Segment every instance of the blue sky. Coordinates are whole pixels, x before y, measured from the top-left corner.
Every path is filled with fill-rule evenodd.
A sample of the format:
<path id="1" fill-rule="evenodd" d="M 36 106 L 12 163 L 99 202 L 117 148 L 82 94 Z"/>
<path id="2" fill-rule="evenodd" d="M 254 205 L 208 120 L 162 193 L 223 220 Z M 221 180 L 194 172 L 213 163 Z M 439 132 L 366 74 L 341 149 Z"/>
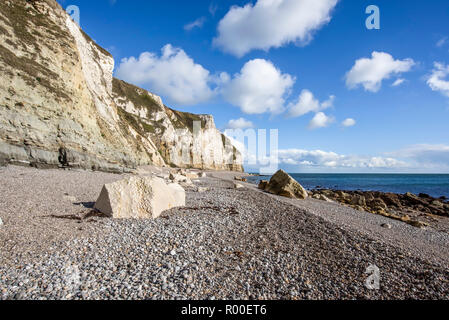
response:
<path id="1" fill-rule="evenodd" d="M 389 0 L 267 0 L 223 1 L 201 0 L 192 1 L 96 0 L 60 0 L 61 6 L 76 5 L 80 8 L 82 28 L 95 40 L 113 54 L 116 61 L 116 76 L 162 96 L 166 104 L 182 111 L 213 114 L 218 128 L 223 130 L 231 126 L 245 127 L 249 125 L 256 129 L 279 129 L 279 143 L 281 166 L 292 172 L 449 172 L 449 2 L 445 0 L 415 1 Z M 364 21 L 370 16 L 364 12 L 369 5 L 376 5 L 380 11 L 380 30 L 368 30 Z"/>

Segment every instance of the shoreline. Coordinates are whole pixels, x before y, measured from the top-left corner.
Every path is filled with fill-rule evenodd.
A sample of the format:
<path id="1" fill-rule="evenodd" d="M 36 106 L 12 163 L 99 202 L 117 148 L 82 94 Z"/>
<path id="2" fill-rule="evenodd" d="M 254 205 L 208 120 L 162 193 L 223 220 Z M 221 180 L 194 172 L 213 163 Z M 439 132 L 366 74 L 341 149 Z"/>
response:
<path id="1" fill-rule="evenodd" d="M 353 232 L 360 232 L 379 241 L 383 242 L 388 238 L 388 243 L 394 245 L 398 244 L 401 250 L 408 250 L 415 247 L 415 253 L 422 258 L 437 261 L 435 262 L 449 264 L 449 253 L 443 250 L 449 243 L 449 232 L 436 230 L 432 228 L 419 228 L 383 215 L 375 214 L 355 209 L 351 206 L 335 201 L 329 202 L 313 198 L 312 196 L 305 200 L 292 199 L 271 194 L 259 189 L 257 185 L 251 182 L 247 182 L 235 181 L 235 174 L 222 172 L 212 172 L 212 177 L 233 183 L 236 182 L 255 192 L 260 193 L 277 201 L 289 204 L 306 211 L 336 225 L 347 227 Z M 385 224 L 391 224 L 393 229 L 385 228 Z M 449 224 L 449 218 L 445 222 Z"/>
<path id="2" fill-rule="evenodd" d="M 0 189 L 3 196 L 0 215 L 5 224 L 0 228 L 0 275 L 0 298 L 5 299 L 178 299 L 431 299 L 446 298 L 449 294 L 449 283 L 442 281 L 447 275 L 449 236 L 444 233 L 416 228 L 394 221 L 392 229 L 381 228 L 387 218 L 357 211 L 337 204 L 311 199 L 303 201 L 277 197 L 259 191 L 256 186 L 242 182 L 245 188 L 236 190 L 234 186 L 236 173 L 226 172 L 207 172 L 207 177 L 198 179 L 194 186 L 186 188 L 187 200 L 186 207 L 169 210 L 156 220 L 118 220 L 102 217 L 75 219 L 91 207 L 104 183 L 118 180 L 128 176 L 94 172 L 32 169 L 19 167 L 1 168 Z M 378 266 L 382 275 L 382 288 L 378 291 L 364 288 L 366 267 L 373 264 Z M 73 273 L 79 276 L 79 284 L 67 283 Z M 207 188 L 206 192 L 198 192 L 198 187 Z"/>
<path id="3" fill-rule="evenodd" d="M 320 180 L 320 178 L 337 176 L 341 178 L 345 176 L 362 177 L 366 176 L 371 177 L 379 176 L 386 177 L 397 177 L 412 176 L 408 174 L 289 174 L 298 182 L 308 190 L 326 189 L 335 191 L 352 192 L 356 191 L 361 192 L 376 192 L 402 194 L 410 192 L 416 195 L 423 194 L 428 194 L 434 198 L 445 201 L 445 200 L 449 200 L 449 193 L 435 193 L 427 188 L 418 189 L 412 185 L 410 188 L 404 188 L 400 191 L 395 188 L 388 185 L 383 185 L 378 187 L 374 186 L 369 186 L 369 182 L 365 188 L 358 186 L 349 187 L 351 186 L 344 187 L 345 183 L 340 186 L 335 182 L 331 183 L 324 181 L 318 181 L 315 183 L 308 182 L 306 178 L 315 176 L 318 177 L 314 180 Z M 262 175 L 252 174 L 248 176 L 250 182 L 257 184 L 262 180 L 270 180 L 271 176 L 269 175 Z M 411 174 L 415 176 L 438 177 L 447 176 L 448 180 L 447 183 L 449 183 L 449 174 Z M 306 179 L 306 183 L 301 177 L 301 176 Z M 351 182 L 346 184 L 351 185 Z"/>
<path id="4" fill-rule="evenodd" d="M 403 222 L 415 227 L 420 228 L 430 227 L 438 231 L 444 232 L 449 234 L 449 202 L 448 198 L 444 196 L 438 197 L 433 197 L 425 193 L 421 193 L 417 195 L 409 192 L 403 194 L 390 192 L 353 190 L 343 189 L 334 189 L 317 187 L 308 191 L 309 197 L 326 202 L 335 202 L 341 205 L 355 209 L 355 210 L 383 216 L 394 220 Z M 249 183 L 256 185 L 257 181 L 262 182 L 268 180 L 250 180 Z M 386 222 L 385 227 L 390 228 L 390 225 Z M 297 182 L 302 183 L 294 178 Z"/>

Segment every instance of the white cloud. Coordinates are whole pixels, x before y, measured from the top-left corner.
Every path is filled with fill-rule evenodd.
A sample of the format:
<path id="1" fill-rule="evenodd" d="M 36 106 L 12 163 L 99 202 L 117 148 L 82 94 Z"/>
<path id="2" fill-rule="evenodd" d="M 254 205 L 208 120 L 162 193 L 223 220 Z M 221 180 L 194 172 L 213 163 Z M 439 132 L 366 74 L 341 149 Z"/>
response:
<path id="1" fill-rule="evenodd" d="M 434 70 L 433 68 L 432 73 L 428 78 L 427 83 L 432 90 L 441 92 L 444 95 L 449 97 L 449 80 L 445 80 L 445 79 L 449 74 L 449 65 L 445 65 L 441 63 L 434 63 Z"/>
<path id="2" fill-rule="evenodd" d="M 284 110 L 285 97 L 295 82 L 294 78 L 288 74 L 284 74 L 269 61 L 261 59 L 255 59 L 246 63 L 238 74 L 234 75 L 233 79 L 224 85 L 222 92 L 224 98 L 230 103 L 241 108 L 242 111 L 247 114 L 260 114 L 268 112 L 276 114 Z"/>
<path id="3" fill-rule="evenodd" d="M 280 164 L 299 165 L 310 167 L 337 168 L 375 168 L 379 169 L 384 168 L 398 168 L 408 166 L 405 162 L 389 157 L 373 157 L 353 156 L 341 155 L 334 152 L 328 152 L 320 150 L 311 150 L 313 151 L 297 149 L 278 150 Z"/>
<path id="4" fill-rule="evenodd" d="M 331 20 L 331 13 L 339 0 L 258 0 L 255 4 L 249 3 L 243 7 L 233 6 L 225 16 L 219 23 L 218 30 L 218 36 L 214 40 L 214 44 L 220 47 L 224 51 L 238 56 L 242 56 L 254 49 L 268 50 L 273 47 L 277 48 L 290 43 L 295 43 L 301 45 L 305 45 L 311 41 L 314 33 Z"/>
<path id="5" fill-rule="evenodd" d="M 335 96 L 330 96 L 328 100 L 321 102 L 316 99 L 311 91 L 304 89 L 299 96 L 298 100 L 295 104 L 291 103 L 288 105 L 289 110 L 288 115 L 291 117 L 299 117 L 304 115 L 310 112 L 314 112 L 316 113 L 320 111 L 324 110 L 333 106 L 333 103 L 335 99 Z"/>
<path id="6" fill-rule="evenodd" d="M 252 122 L 247 120 L 243 118 L 238 118 L 240 119 L 235 119 L 229 121 L 228 126 L 228 128 L 233 129 L 242 129 L 253 128 L 254 126 Z"/>
<path id="7" fill-rule="evenodd" d="M 441 145 L 421 144 L 407 147 L 398 151 L 387 153 L 381 156 L 344 155 L 333 152 L 319 150 L 283 149 L 278 152 L 280 164 L 303 166 L 307 167 L 343 169 L 350 171 L 349 169 L 386 169 L 398 171 L 417 172 L 448 172 L 449 168 L 449 145 Z"/>
<path id="8" fill-rule="evenodd" d="M 395 60 L 390 54 L 383 52 L 373 52 L 371 58 L 362 58 L 356 61 L 354 66 L 352 68 L 346 75 L 346 84 L 348 88 L 352 89 L 362 85 L 367 91 L 376 92 L 380 90 L 383 80 L 388 79 L 394 74 L 398 74 L 409 71 L 416 63 L 410 58 L 403 60 Z"/>
<path id="9" fill-rule="evenodd" d="M 345 119 L 342 123 L 343 126 L 346 127 L 351 127 L 356 125 L 356 120 L 355 120 L 351 118 L 347 118 L 349 119 Z"/>
<path id="10" fill-rule="evenodd" d="M 186 31 L 190 31 L 195 28 L 199 28 L 203 27 L 204 23 L 205 23 L 206 19 L 205 17 L 201 17 L 190 23 L 185 25 L 184 28 Z"/>
<path id="11" fill-rule="evenodd" d="M 433 167 L 449 167 L 449 146 L 441 144 L 440 145 L 424 144 L 419 144 L 417 145 L 410 146 L 398 151 L 390 153 L 391 156 L 403 158 L 408 159 L 416 166 L 432 168 Z"/>
<path id="12" fill-rule="evenodd" d="M 397 79 L 392 85 L 394 87 L 395 87 L 399 86 L 405 82 L 405 79 L 401 78 Z"/>
<path id="13" fill-rule="evenodd" d="M 173 103 L 181 105 L 191 105 L 207 101 L 214 95 L 214 91 L 211 87 L 216 79 L 210 75 L 210 72 L 197 63 L 191 58 L 180 48 L 173 47 L 169 44 L 163 47 L 161 56 L 150 52 L 144 52 L 138 58 L 132 57 L 122 59 L 116 73 L 117 77 L 121 79 L 137 85 L 144 86 L 148 89 L 166 97 Z"/>
<path id="14" fill-rule="evenodd" d="M 436 44 L 437 47 L 443 47 L 446 43 L 448 39 L 448 37 L 444 37 L 440 39 Z"/>
<path id="15" fill-rule="evenodd" d="M 294 170 L 324 172 L 328 171 L 339 172 L 421 172 L 438 173 L 449 172 L 449 145 L 440 145 L 422 144 L 407 147 L 401 150 L 380 155 L 345 155 L 329 151 L 317 150 L 291 149 L 282 149 L 278 150 L 278 165 L 288 170 Z M 241 150 L 245 151 L 245 147 Z"/>
<path id="16" fill-rule="evenodd" d="M 318 112 L 310 122 L 309 125 L 309 129 L 314 129 L 323 128 L 329 126 L 334 120 L 333 118 L 328 116 L 322 112 Z"/>

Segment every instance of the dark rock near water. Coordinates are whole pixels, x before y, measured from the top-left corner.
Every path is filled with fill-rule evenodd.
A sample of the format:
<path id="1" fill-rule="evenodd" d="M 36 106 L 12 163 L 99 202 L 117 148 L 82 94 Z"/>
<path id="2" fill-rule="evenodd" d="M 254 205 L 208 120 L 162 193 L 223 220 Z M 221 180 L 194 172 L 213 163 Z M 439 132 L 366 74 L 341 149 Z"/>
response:
<path id="1" fill-rule="evenodd" d="M 434 198 L 427 194 L 422 193 L 417 196 L 411 193 L 401 194 L 387 193 L 372 191 L 363 192 L 361 191 L 322 190 L 313 190 L 311 197 L 315 199 L 320 199 L 324 196 L 331 200 L 335 201 L 360 211 L 364 211 L 384 216 L 407 223 L 408 224 L 419 228 L 423 228 L 429 225 L 426 221 L 420 221 L 422 216 L 434 219 L 437 217 L 442 217 L 449 218 L 449 204 L 443 202 L 442 198 Z M 409 215 L 414 215 L 413 219 Z"/>
<path id="2" fill-rule="evenodd" d="M 258 189 L 263 190 L 265 190 L 267 187 L 269 183 L 269 182 L 265 180 L 262 180 L 259 182 Z"/>
<path id="3" fill-rule="evenodd" d="M 386 193 L 381 195 L 382 200 L 383 200 L 386 205 L 391 207 L 392 206 L 397 208 L 401 208 L 402 206 L 401 202 L 398 195 L 396 194 L 390 193 Z"/>
<path id="4" fill-rule="evenodd" d="M 300 199 L 304 199 L 308 198 L 308 192 L 295 180 L 283 170 L 279 170 L 272 178 L 264 190 L 275 195 L 279 195 L 284 197 Z"/>

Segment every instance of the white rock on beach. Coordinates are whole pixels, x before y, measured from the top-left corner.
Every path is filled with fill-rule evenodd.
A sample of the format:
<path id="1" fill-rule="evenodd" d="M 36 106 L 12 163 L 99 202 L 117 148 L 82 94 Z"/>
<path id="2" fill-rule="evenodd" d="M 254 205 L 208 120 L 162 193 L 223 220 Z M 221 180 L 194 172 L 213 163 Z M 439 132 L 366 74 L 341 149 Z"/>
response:
<path id="1" fill-rule="evenodd" d="M 169 180 L 169 175 L 167 174 L 156 174 L 156 177 L 158 177 L 165 180 Z"/>
<path id="2" fill-rule="evenodd" d="M 183 187 L 176 183 L 172 183 L 168 185 L 169 189 L 172 191 L 175 202 L 174 201 L 173 207 L 180 207 L 185 206 L 186 200 L 186 195 L 185 191 Z"/>
<path id="3" fill-rule="evenodd" d="M 183 175 L 177 174 L 170 174 L 169 179 L 175 183 L 183 182 L 186 183 L 191 184 L 191 180 L 187 177 Z"/>
<path id="4" fill-rule="evenodd" d="M 132 177 L 110 184 L 106 184 L 103 188 L 94 208 L 99 211 L 114 218 L 156 218 L 160 216 L 163 211 L 176 207 L 185 206 L 185 191 L 179 184 L 173 184 L 167 185 L 163 179 L 155 177 Z"/>
<path id="5" fill-rule="evenodd" d="M 64 199 L 73 203 L 77 202 L 77 198 L 73 196 L 71 196 L 67 194 L 65 196 L 64 194 Z"/>
<path id="6" fill-rule="evenodd" d="M 200 176 L 196 173 L 187 173 L 186 176 L 188 179 L 198 179 L 199 177 Z"/>
<path id="7" fill-rule="evenodd" d="M 324 195 L 319 195 L 319 198 L 318 199 L 322 201 L 333 203 L 331 202 L 335 202 Z"/>
<path id="8" fill-rule="evenodd" d="M 234 183 L 234 189 L 240 190 L 245 188 L 242 184 L 236 183 Z"/>
<path id="9" fill-rule="evenodd" d="M 3 222 L 1 218 L 0 219 L 0 226 L 3 226 Z"/>

